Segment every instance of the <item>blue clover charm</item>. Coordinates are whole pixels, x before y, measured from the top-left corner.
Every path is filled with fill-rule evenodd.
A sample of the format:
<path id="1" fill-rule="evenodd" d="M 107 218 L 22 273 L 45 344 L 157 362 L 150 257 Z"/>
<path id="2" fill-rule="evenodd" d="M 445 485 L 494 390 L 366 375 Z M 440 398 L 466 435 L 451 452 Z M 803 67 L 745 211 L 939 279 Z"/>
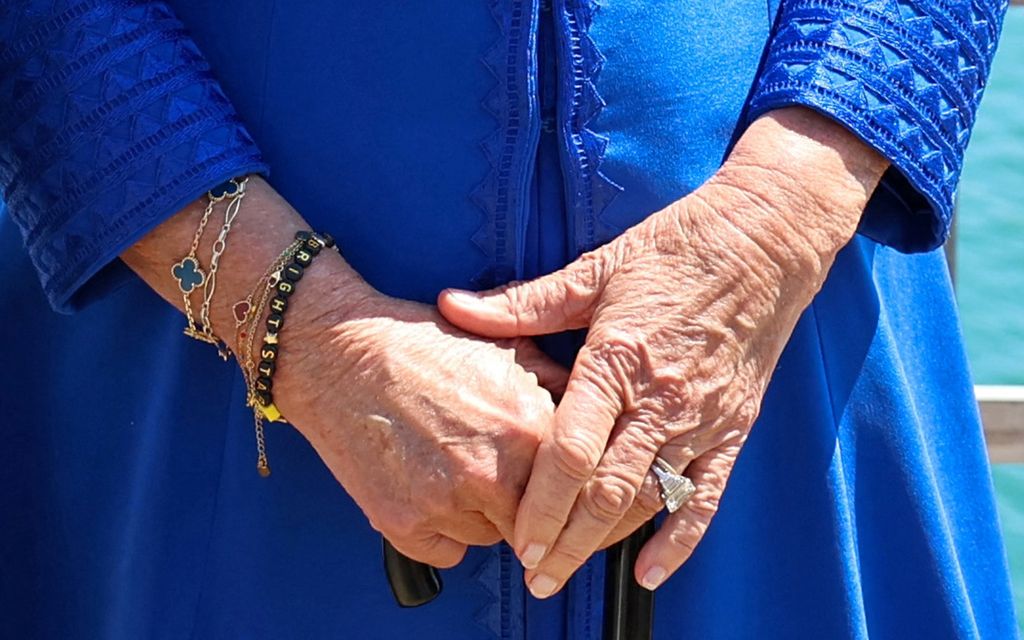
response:
<path id="1" fill-rule="evenodd" d="M 236 179 L 231 179 L 220 184 L 209 190 L 208 195 L 209 199 L 213 202 L 218 202 L 226 198 L 232 198 L 240 193 L 242 186 Z"/>
<path id="2" fill-rule="evenodd" d="M 172 267 L 172 274 L 178 282 L 179 289 L 185 294 L 189 294 L 194 288 L 203 284 L 205 276 L 196 259 L 192 257 L 187 257 Z"/>

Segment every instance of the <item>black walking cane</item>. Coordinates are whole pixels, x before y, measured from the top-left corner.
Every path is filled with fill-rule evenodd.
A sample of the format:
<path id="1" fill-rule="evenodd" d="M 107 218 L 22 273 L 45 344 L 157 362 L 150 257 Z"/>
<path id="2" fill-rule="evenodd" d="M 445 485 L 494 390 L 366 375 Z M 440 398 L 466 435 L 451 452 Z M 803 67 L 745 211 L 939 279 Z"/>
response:
<path id="1" fill-rule="evenodd" d="M 404 608 L 421 606 L 430 602 L 441 592 L 443 585 L 438 570 L 434 567 L 407 557 L 397 550 L 386 538 L 382 538 L 383 558 L 388 581 L 397 603 Z"/>
<path id="2" fill-rule="evenodd" d="M 635 563 L 641 549 L 656 531 L 653 518 L 622 541 L 608 548 L 606 552 L 605 592 L 603 630 L 603 640 L 652 640 L 653 630 L 654 593 L 640 586 L 633 576 Z"/>
<path id="3" fill-rule="evenodd" d="M 653 616 L 654 594 L 638 585 L 633 575 L 633 568 L 638 554 L 644 543 L 653 535 L 655 528 L 653 519 L 625 539 L 609 548 L 606 553 L 606 565 L 603 640 L 651 640 L 653 635 Z M 428 603 L 440 593 L 442 585 L 438 571 L 434 567 L 411 559 L 403 555 L 384 538 L 383 543 L 384 562 L 389 583 L 397 603 L 403 607 L 415 607 Z"/>

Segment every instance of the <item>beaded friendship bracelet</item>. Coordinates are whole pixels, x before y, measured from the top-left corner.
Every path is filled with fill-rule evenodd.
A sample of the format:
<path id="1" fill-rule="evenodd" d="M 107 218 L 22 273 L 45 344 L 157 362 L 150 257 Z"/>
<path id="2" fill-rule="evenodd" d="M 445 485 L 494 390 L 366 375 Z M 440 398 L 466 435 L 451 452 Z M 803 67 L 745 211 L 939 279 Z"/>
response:
<path id="1" fill-rule="evenodd" d="M 281 278 L 280 272 L 291 260 L 297 250 L 303 246 L 303 241 L 294 240 L 265 271 L 247 298 L 235 304 L 233 310 L 236 320 L 236 343 L 239 347 L 239 359 L 247 389 L 247 406 L 253 409 L 254 429 L 257 447 L 257 468 L 262 476 L 269 475 L 263 428 L 264 415 L 256 407 L 256 400 L 253 391 L 257 374 L 253 354 L 259 324 L 264 314 L 266 304 Z"/>
<path id="2" fill-rule="evenodd" d="M 282 421 L 283 417 L 274 402 L 272 389 L 279 349 L 279 332 L 283 326 L 289 300 L 306 269 L 324 249 L 336 248 L 332 236 L 308 231 L 296 232 L 294 241 L 268 266 L 249 295 L 234 305 L 236 346 L 247 389 L 247 405 L 252 408 L 257 446 L 257 471 L 264 477 L 271 475 L 265 446 L 264 421 Z M 248 177 L 233 178 L 207 192 L 207 203 L 187 254 L 170 269 L 182 295 L 187 323 L 184 333 L 197 340 L 215 345 L 222 358 L 227 360 L 231 354 L 227 344 L 214 333 L 209 311 L 215 294 L 219 262 L 227 247 L 227 239 L 244 198 Z M 197 256 L 203 235 L 218 203 L 226 200 L 227 204 L 219 234 L 213 245 L 208 268 L 204 270 Z M 255 340 L 260 323 L 269 306 L 269 314 L 265 321 L 266 329 L 256 363 Z M 191 295 L 200 286 L 203 293 L 198 322 L 192 306 Z"/>
<path id="3" fill-rule="evenodd" d="M 305 271 L 324 249 L 337 249 L 331 235 L 299 230 L 294 240 L 265 270 L 248 296 L 234 305 L 236 346 L 247 389 L 247 405 L 252 408 L 257 446 L 257 470 L 263 478 L 270 475 L 264 436 L 264 421 L 283 421 L 283 417 L 274 402 L 272 389 L 279 349 L 279 333 L 283 325 L 289 301 Z M 197 340 L 215 345 L 223 359 L 227 360 L 231 354 L 227 344 L 214 333 L 209 311 L 216 291 L 216 281 L 219 262 L 227 247 L 227 239 L 244 198 L 248 177 L 232 178 L 207 192 L 207 203 L 187 254 L 170 268 L 183 298 L 187 325 L 183 333 Z M 219 234 L 213 245 L 208 269 L 204 270 L 197 256 L 199 245 L 217 204 L 226 200 L 227 204 Z M 259 325 L 269 306 L 269 314 L 265 321 L 266 329 L 256 362 L 254 347 Z M 203 292 L 198 322 L 192 307 L 191 294 L 200 286 Z"/>
<path id="4" fill-rule="evenodd" d="M 248 393 L 247 403 L 253 410 L 258 459 L 257 470 L 262 477 L 270 476 L 264 436 L 264 421 L 276 422 L 284 420 L 273 399 L 273 380 L 279 354 L 279 332 L 283 326 L 290 299 L 305 271 L 324 249 L 337 248 L 331 235 L 304 231 L 296 232 L 295 239 L 270 266 L 249 296 L 235 305 L 238 335 Z M 269 306 L 269 314 L 264 322 L 266 329 L 259 352 L 259 363 L 255 363 L 253 347 L 259 324 Z"/>

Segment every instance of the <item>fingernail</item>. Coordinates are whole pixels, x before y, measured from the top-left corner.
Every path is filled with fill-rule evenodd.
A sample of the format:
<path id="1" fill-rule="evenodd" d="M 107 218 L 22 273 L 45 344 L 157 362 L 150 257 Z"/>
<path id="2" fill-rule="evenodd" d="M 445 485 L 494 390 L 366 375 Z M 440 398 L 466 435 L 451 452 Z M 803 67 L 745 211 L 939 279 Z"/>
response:
<path id="1" fill-rule="evenodd" d="M 528 585 L 531 592 L 536 598 L 545 598 L 551 595 L 557 586 L 557 582 L 549 576 L 542 574 L 538 574 Z"/>
<path id="2" fill-rule="evenodd" d="M 458 303 L 471 304 L 477 303 L 481 298 L 478 294 L 474 292 L 456 289 L 447 289 L 447 295 L 454 301 Z"/>
<path id="3" fill-rule="evenodd" d="M 540 562 L 543 558 L 546 552 L 546 546 L 538 543 L 531 543 L 526 548 L 521 557 L 521 564 L 527 569 L 534 569 Z"/>
<path id="4" fill-rule="evenodd" d="M 667 574 L 666 570 L 658 566 L 654 566 L 645 573 L 641 581 L 641 584 L 644 588 L 652 591 L 659 587 L 665 579 Z"/>

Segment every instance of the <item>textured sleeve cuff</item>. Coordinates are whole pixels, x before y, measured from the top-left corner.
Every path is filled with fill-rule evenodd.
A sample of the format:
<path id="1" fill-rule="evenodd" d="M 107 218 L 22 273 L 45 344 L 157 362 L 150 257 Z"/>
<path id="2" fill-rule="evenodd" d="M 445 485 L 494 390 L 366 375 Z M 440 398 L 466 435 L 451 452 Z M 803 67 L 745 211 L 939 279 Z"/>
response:
<path id="1" fill-rule="evenodd" d="M 861 234 L 905 252 L 926 251 L 941 245 L 948 235 L 963 156 L 997 43 L 1006 0 L 925 2 L 917 0 L 879 0 L 868 2 L 833 0 L 783 0 L 776 27 L 750 106 L 751 119 L 783 106 L 801 105 L 812 108 L 842 123 L 892 163 L 865 212 L 860 227 Z"/>
<path id="2" fill-rule="evenodd" d="M 48 300 L 58 310 L 71 311 L 102 295 L 131 275 L 116 256 L 142 236 L 216 184 L 235 175 L 268 171 L 256 148 L 184 27 L 163 3 L 107 0 L 86 2 L 61 1 L 40 3 L 27 0 L 5 3 L 0 10 L 0 173 L 8 213 L 19 228 Z"/>

